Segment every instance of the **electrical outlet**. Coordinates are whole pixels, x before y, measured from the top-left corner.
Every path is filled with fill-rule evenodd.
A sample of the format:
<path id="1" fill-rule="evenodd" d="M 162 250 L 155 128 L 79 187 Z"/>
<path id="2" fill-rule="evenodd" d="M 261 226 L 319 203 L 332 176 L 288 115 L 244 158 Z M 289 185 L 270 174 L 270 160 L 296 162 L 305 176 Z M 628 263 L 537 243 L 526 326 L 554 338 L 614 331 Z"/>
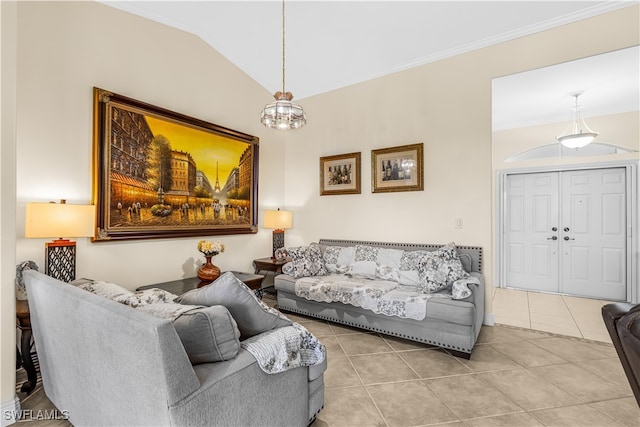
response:
<path id="1" fill-rule="evenodd" d="M 455 221 L 455 228 L 458 229 L 463 229 L 463 219 L 461 218 L 456 218 Z"/>

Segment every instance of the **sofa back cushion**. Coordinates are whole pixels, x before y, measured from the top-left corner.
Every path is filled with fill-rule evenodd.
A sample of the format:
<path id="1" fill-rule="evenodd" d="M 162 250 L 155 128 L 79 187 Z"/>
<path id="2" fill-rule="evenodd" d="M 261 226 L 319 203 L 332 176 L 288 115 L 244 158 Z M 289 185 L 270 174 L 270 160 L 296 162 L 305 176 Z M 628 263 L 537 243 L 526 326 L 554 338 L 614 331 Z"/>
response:
<path id="1" fill-rule="evenodd" d="M 206 363 L 233 359 L 238 353 L 240 349 L 240 333 L 235 320 L 224 306 L 216 305 L 208 307 L 198 308 L 184 313 L 175 319 L 173 323 L 192 364 Z"/>
<path id="2" fill-rule="evenodd" d="M 469 277 L 469 275 L 464 269 L 456 250 L 455 243 L 450 243 L 437 250 L 428 252 L 426 256 L 421 260 L 419 268 L 420 272 L 420 285 L 424 293 L 430 293 L 437 292 L 451 285 L 457 280 Z"/>
<path id="3" fill-rule="evenodd" d="M 320 247 L 317 243 L 313 243 L 308 246 L 290 247 L 286 248 L 287 255 L 292 259 L 291 263 L 293 267 L 293 277 L 298 278 L 305 277 L 326 275 L 327 272 Z"/>
<path id="4" fill-rule="evenodd" d="M 255 296 L 254 292 L 238 279 L 230 271 L 222 275 L 214 282 L 204 287 L 192 290 L 176 298 L 176 302 L 183 304 L 209 306 L 222 305 L 227 308 L 236 322 L 243 340 L 250 337 L 278 327 L 289 326 L 293 323 L 278 311 L 267 306 Z"/>
<path id="5" fill-rule="evenodd" d="M 226 308 L 221 306 L 211 307 L 178 304 L 173 301 L 178 297 L 164 290 L 154 288 L 142 291 L 132 292 L 114 283 L 98 281 L 87 281 L 76 286 L 84 290 L 129 306 L 159 318 L 171 320 L 174 327 L 192 364 L 208 363 L 232 359 L 236 356 L 240 348 L 239 338 L 240 334 L 236 323 Z"/>
<path id="6" fill-rule="evenodd" d="M 325 246 L 323 253 L 323 262 L 328 273 L 346 274 L 350 272 L 353 263 L 355 259 L 355 248 L 351 246 L 347 247 L 331 246 Z"/>

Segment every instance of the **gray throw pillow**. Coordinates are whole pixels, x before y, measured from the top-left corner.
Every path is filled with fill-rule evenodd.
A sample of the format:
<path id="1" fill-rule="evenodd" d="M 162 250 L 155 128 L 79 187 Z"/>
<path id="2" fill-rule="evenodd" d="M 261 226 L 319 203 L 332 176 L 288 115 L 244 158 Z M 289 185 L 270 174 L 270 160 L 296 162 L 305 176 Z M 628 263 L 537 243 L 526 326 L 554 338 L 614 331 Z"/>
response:
<path id="1" fill-rule="evenodd" d="M 150 304 L 143 303 L 134 307 L 139 311 L 143 311 L 154 316 L 171 320 L 187 354 L 192 364 L 208 363 L 232 359 L 237 355 L 240 347 L 239 339 L 240 333 L 234 320 L 228 310 L 222 306 L 216 306 L 206 307 L 163 302 L 158 302 Z"/>
<path id="2" fill-rule="evenodd" d="M 192 290 L 178 297 L 175 301 L 182 304 L 201 305 L 208 306 L 221 305 L 227 308 L 236 322 L 243 340 L 250 337 L 272 329 L 292 325 L 291 321 L 278 311 L 267 306 L 257 298 L 254 292 L 230 272 L 222 274 L 215 282 L 201 288 Z"/>
<path id="3" fill-rule="evenodd" d="M 206 363 L 233 359 L 237 355 L 240 348 L 239 338 L 240 334 L 236 322 L 226 308 L 219 305 L 208 307 L 198 308 L 182 314 L 172 322 L 192 364 Z"/>

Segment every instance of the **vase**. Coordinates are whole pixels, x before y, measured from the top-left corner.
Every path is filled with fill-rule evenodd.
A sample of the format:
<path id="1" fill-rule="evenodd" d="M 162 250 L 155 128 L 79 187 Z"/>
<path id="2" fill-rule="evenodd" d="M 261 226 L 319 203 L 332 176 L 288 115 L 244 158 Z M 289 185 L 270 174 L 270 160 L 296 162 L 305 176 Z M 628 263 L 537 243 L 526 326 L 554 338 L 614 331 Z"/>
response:
<path id="1" fill-rule="evenodd" d="M 218 267 L 211 263 L 212 256 L 205 256 L 206 261 L 204 265 L 201 266 L 198 270 L 197 275 L 200 280 L 205 281 L 211 282 L 215 280 L 219 277 L 221 272 Z"/>

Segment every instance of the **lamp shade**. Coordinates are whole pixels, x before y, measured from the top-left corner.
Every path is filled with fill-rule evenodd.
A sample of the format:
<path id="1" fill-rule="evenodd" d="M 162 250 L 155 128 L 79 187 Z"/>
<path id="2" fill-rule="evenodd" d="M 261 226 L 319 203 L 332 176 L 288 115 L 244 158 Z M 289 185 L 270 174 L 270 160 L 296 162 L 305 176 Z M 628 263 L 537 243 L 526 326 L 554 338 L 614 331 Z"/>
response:
<path id="1" fill-rule="evenodd" d="M 95 206 L 91 205 L 79 205 L 48 203 L 27 203 L 26 208 L 25 237 L 30 238 L 49 238 L 92 237 L 95 235 Z"/>
<path id="2" fill-rule="evenodd" d="M 292 228 L 292 211 L 272 210 L 266 210 L 264 218 L 264 227 L 272 229 L 279 229 L 283 230 Z"/>

